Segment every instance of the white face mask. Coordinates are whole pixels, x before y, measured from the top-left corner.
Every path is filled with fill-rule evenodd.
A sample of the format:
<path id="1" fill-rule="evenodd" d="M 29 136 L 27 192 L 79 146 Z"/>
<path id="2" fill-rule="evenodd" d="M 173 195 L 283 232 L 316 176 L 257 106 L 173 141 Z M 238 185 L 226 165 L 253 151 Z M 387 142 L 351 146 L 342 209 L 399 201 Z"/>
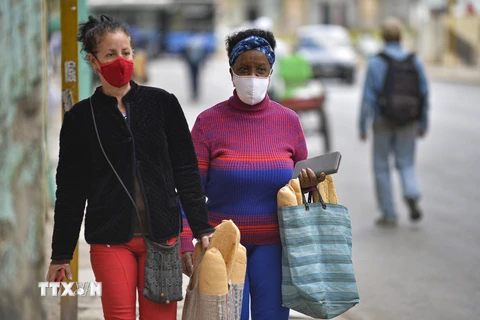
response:
<path id="1" fill-rule="evenodd" d="M 237 76 L 232 70 L 233 78 L 233 83 L 237 93 L 241 101 L 245 103 L 250 105 L 254 105 L 260 102 L 265 98 L 270 82 L 270 76 L 266 77 L 246 76 Z"/>

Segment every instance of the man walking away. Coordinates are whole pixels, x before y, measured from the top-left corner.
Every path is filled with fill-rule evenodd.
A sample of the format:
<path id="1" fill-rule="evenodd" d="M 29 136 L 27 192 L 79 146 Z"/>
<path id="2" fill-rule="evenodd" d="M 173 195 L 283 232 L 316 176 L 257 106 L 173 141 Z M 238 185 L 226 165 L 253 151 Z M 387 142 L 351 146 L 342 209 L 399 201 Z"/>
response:
<path id="1" fill-rule="evenodd" d="M 360 114 L 360 137 L 364 142 L 367 138 L 367 122 L 368 118 L 373 118 L 373 165 L 377 200 L 382 216 L 376 221 L 377 225 L 385 227 L 394 227 L 397 223 L 397 215 L 393 200 L 389 160 L 392 153 L 395 159 L 395 165 L 400 174 L 404 198 L 410 211 L 410 217 L 412 221 L 418 221 L 423 217 L 418 204 L 420 194 L 415 167 L 415 145 L 417 136 L 422 138 L 427 131 L 428 93 L 428 85 L 422 64 L 417 55 L 409 53 L 401 46 L 402 26 L 401 22 L 395 18 L 389 18 L 382 24 L 382 33 L 385 43 L 383 52 L 371 58 L 368 65 Z"/>
<path id="2" fill-rule="evenodd" d="M 200 94 L 200 87 L 199 83 L 200 71 L 202 65 L 205 61 L 207 57 L 207 50 L 205 41 L 201 34 L 194 34 L 189 39 L 184 52 L 184 57 L 188 65 L 189 71 L 191 91 L 191 101 L 198 101 Z"/>

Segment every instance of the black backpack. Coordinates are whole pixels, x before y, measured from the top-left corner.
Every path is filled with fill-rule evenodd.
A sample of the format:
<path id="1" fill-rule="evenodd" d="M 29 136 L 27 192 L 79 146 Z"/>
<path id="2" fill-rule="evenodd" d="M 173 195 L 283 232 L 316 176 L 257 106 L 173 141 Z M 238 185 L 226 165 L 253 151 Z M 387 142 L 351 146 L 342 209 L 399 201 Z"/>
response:
<path id="1" fill-rule="evenodd" d="M 382 91 L 379 95 L 378 100 L 381 112 L 386 119 L 392 124 L 396 126 L 402 126 L 419 119 L 421 115 L 423 106 L 423 98 L 420 92 L 419 74 L 414 62 L 415 54 L 409 54 L 406 59 L 399 61 L 393 59 L 383 52 L 378 55 L 387 62 L 388 66 Z"/>

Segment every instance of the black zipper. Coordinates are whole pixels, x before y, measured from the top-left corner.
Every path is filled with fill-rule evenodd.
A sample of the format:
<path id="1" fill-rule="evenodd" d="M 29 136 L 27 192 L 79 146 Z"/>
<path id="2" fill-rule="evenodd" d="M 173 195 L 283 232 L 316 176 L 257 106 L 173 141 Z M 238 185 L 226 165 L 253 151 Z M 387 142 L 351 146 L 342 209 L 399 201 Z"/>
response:
<path id="1" fill-rule="evenodd" d="M 132 196 L 135 201 L 136 197 L 136 186 L 135 179 L 136 175 L 135 156 L 135 142 L 133 138 L 133 134 L 130 128 L 130 110 L 130 105 L 127 103 L 125 103 L 127 111 L 127 119 L 123 118 L 124 122 L 130 135 L 131 148 L 132 156 L 132 169 L 133 175 L 132 173 L 133 183 L 133 192 Z M 135 220 L 137 215 L 135 211 L 135 208 L 133 208 L 132 221 L 132 234 L 134 231 Z M 117 106 L 118 113 L 122 114 L 121 113 Z"/>
<path id="2" fill-rule="evenodd" d="M 119 109 L 118 104 L 116 105 L 115 109 L 117 110 L 117 114 L 121 116 L 122 122 L 120 123 L 119 121 L 119 123 L 123 130 L 126 127 L 124 126 L 125 124 L 127 128 L 127 132 L 129 132 L 131 136 L 132 137 L 133 137 L 129 127 L 130 125 L 130 112 L 128 103 L 125 103 L 127 111 L 127 117 L 124 116 Z M 116 120 L 117 120 L 118 123 L 118 117 Z"/>
<path id="3" fill-rule="evenodd" d="M 145 215 L 147 226 L 141 226 L 147 229 L 142 231 L 151 235 L 150 224 L 150 218 L 148 212 L 149 212 L 148 208 L 148 204 L 142 178 L 141 173 L 139 168 L 141 164 L 140 161 L 136 161 L 135 145 L 135 141 L 133 137 L 133 134 L 130 128 L 131 116 L 130 108 L 130 104 L 126 103 L 127 114 L 127 118 L 126 120 L 128 124 L 127 128 L 130 134 L 132 146 L 133 172 L 133 185 L 134 195 L 136 198 L 136 178 L 138 177 L 139 184 L 142 191 L 142 196 L 144 201 L 145 209 Z M 140 219 L 135 212 L 133 219 Z M 139 221 L 140 225 L 143 222 Z"/>

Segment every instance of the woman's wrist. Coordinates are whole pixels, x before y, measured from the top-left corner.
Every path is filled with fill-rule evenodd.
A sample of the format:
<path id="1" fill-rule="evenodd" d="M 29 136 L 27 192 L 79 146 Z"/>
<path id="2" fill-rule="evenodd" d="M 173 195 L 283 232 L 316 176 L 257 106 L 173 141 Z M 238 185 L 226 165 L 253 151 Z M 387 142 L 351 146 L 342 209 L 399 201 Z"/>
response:
<path id="1" fill-rule="evenodd" d="M 309 186 L 311 187 L 304 188 L 302 187 L 301 189 L 303 193 L 307 193 L 315 190 L 315 186 Z"/>
<path id="2" fill-rule="evenodd" d="M 52 260 L 50 264 L 69 264 L 70 262 L 70 260 L 65 260 L 65 259 L 63 260 Z"/>

